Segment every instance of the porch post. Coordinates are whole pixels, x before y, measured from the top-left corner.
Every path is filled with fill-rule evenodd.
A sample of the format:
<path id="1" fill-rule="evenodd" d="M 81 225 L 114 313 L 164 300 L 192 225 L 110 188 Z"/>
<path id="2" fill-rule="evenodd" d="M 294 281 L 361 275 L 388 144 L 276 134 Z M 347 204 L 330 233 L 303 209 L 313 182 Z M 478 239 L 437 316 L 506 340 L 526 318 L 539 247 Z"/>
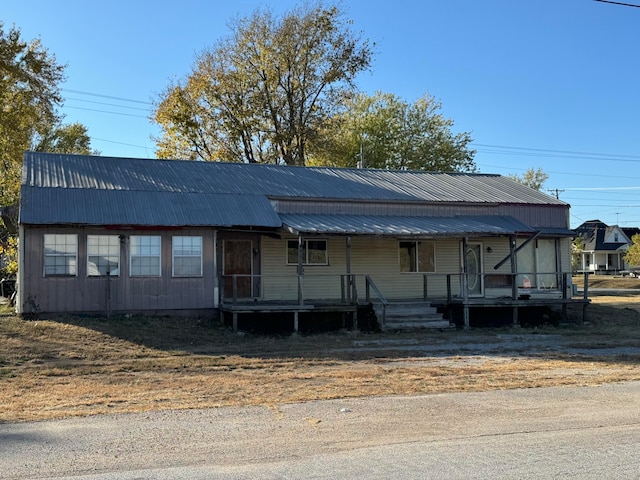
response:
<path id="1" fill-rule="evenodd" d="M 346 299 L 349 304 L 352 300 L 352 289 L 351 266 L 351 236 L 346 236 L 346 272 L 347 276 L 346 289 Z"/>
<path id="2" fill-rule="evenodd" d="M 298 265 L 297 269 L 298 291 L 298 304 L 301 305 L 304 303 L 303 298 L 303 287 L 302 283 L 303 269 L 303 239 L 301 233 L 298 236 Z"/>
<path id="3" fill-rule="evenodd" d="M 462 278 L 461 278 L 463 302 L 463 311 L 464 329 L 470 329 L 470 315 L 468 303 L 468 269 L 467 258 L 468 238 L 463 236 L 462 243 Z"/>
<path id="4" fill-rule="evenodd" d="M 512 278 L 512 301 L 517 302 L 518 297 L 517 274 L 518 272 L 516 252 L 516 236 L 509 236 L 510 254 L 510 258 Z M 517 305 L 514 305 L 512 311 L 512 323 L 514 327 L 519 325 L 518 313 L 518 309 Z"/>
<path id="5" fill-rule="evenodd" d="M 218 308 L 219 304 L 219 283 L 218 264 L 217 257 L 218 253 L 217 230 L 214 230 L 213 233 L 213 294 L 214 296 L 213 301 L 213 305 L 214 309 Z"/>

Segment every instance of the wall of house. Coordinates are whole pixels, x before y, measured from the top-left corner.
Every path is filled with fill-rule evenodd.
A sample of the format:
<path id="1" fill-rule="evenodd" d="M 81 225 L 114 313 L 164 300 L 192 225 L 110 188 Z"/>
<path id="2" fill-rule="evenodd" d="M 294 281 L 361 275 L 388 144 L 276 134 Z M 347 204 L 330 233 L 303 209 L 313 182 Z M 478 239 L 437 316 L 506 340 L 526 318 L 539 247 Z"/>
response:
<path id="1" fill-rule="evenodd" d="M 478 204 L 428 203 L 410 202 L 404 203 L 392 202 L 384 203 L 380 202 L 336 201 L 318 201 L 282 199 L 272 201 L 278 213 L 305 214 L 327 214 L 346 213 L 354 215 L 391 215 L 437 217 L 449 217 L 457 215 L 504 215 L 513 217 L 527 225 L 540 228 L 569 228 L 569 206 L 565 205 L 513 204 Z"/>
<path id="2" fill-rule="evenodd" d="M 459 239 L 447 238 L 421 241 L 433 241 L 435 245 L 436 273 L 400 272 L 398 239 L 387 237 L 363 237 L 353 236 L 351 243 L 351 273 L 356 275 L 356 283 L 359 299 L 365 298 L 365 275 L 369 275 L 375 284 L 387 299 L 419 299 L 423 297 L 426 277 L 427 298 L 445 297 L 447 293 L 447 274 L 450 274 L 450 282 L 453 295 L 460 295 L 460 260 L 461 244 Z M 279 239 L 262 237 L 263 299 L 268 300 L 284 300 L 293 301 L 297 299 L 297 265 L 287 265 L 287 240 L 298 240 L 293 235 Z M 340 276 L 346 273 L 346 239 L 342 237 L 307 237 L 327 240 L 328 265 L 304 265 L 303 287 L 305 299 L 341 299 Z M 481 245 L 484 272 L 488 275 L 484 279 L 495 292 L 497 288 L 509 296 L 511 289 L 507 276 L 511 271 L 510 262 L 506 262 L 496 270 L 494 266 L 509 254 L 509 243 L 506 237 L 469 240 Z"/>
<path id="3" fill-rule="evenodd" d="M 158 230 L 102 229 L 98 228 L 32 227 L 24 226 L 21 283 L 21 305 L 23 314 L 35 310 L 46 312 L 89 313 L 102 314 L 106 313 L 171 312 L 205 311 L 212 315 L 214 304 L 214 230 L 201 228 Z M 44 276 L 44 234 L 78 234 L 76 274 L 71 276 Z M 87 235 L 120 235 L 120 270 L 118 276 L 88 276 Z M 131 276 L 129 270 L 129 240 L 132 235 L 159 235 L 161 239 L 161 275 L 155 277 Z M 174 236 L 202 236 L 202 277 L 174 277 L 172 270 L 172 238 Z"/>

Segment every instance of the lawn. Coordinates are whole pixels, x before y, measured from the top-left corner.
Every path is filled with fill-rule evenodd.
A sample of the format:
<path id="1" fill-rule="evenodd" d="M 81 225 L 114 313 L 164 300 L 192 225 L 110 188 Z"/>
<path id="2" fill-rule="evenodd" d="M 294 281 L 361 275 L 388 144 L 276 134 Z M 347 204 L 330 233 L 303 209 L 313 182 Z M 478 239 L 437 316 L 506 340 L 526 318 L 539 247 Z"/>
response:
<path id="1" fill-rule="evenodd" d="M 585 326 L 579 323 L 583 309 L 569 310 L 573 323 L 532 329 L 476 329 L 469 331 L 428 331 L 366 334 L 341 331 L 332 334 L 271 336 L 234 333 L 216 323 L 195 319 L 137 317 L 104 319 L 71 317 L 59 319 L 22 320 L 14 316 L 0 316 L 0 422 L 36 420 L 107 413 L 245 405 L 268 405 L 312 400 L 382 395 L 402 395 L 566 385 L 596 385 L 601 383 L 640 379 L 640 296 L 594 297 Z"/>

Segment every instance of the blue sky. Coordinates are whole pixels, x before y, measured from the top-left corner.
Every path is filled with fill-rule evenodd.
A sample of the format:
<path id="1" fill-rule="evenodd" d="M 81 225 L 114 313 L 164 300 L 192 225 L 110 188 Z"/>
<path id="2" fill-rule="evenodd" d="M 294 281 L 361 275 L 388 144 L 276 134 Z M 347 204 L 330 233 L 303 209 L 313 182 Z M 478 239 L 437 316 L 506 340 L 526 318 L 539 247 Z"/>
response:
<path id="1" fill-rule="evenodd" d="M 372 70 L 359 75 L 358 86 L 366 92 L 387 91 L 412 102 L 427 92 L 442 102 L 442 113 L 455 121 L 454 132 L 471 131 L 477 167 L 481 173 L 521 174 L 530 168 L 542 168 L 550 177 L 544 188 L 571 204 L 571 227 L 597 218 L 611 225 L 640 226 L 640 51 L 640 9 L 588 0 L 397 0 L 393 1 L 345 0 L 340 4 L 355 28 L 377 45 Z M 32 0 L 3 2 L 0 21 L 20 28 L 24 39 L 38 38 L 66 66 L 67 79 L 63 86 L 65 122 L 80 122 L 88 127 L 93 146 L 106 156 L 155 157 L 153 137 L 159 131 L 148 119 L 152 103 L 173 78 L 183 78 L 190 72 L 196 54 L 229 32 L 228 21 L 267 5 L 278 13 L 298 5 L 298 1 L 210 0 L 155 1 L 115 0 L 105 2 Z"/>

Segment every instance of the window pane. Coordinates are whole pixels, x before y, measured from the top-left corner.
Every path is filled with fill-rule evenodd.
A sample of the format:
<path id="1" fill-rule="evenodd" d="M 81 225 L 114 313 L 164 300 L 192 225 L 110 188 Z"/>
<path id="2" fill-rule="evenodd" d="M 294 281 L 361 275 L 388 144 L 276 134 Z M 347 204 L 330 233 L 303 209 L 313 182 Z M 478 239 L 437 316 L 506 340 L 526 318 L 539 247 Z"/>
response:
<path id="1" fill-rule="evenodd" d="M 174 276 L 202 276 L 201 260 L 199 257 L 176 257 L 174 260 Z"/>
<path id="2" fill-rule="evenodd" d="M 289 240 L 287 243 L 287 263 L 292 264 L 298 264 L 298 240 Z"/>
<path id="3" fill-rule="evenodd" d="M 202 237 L 198 236 L 175 236 L 173 239 L 173 276 L 202 276 Z"/>
<path id="4" fill-rule="evenodd" d="M 314 240 L 306 242 L 307 248 L 307 264 L 327 264 L 326 240 Z"/>
<path id="5" fill-rule="evenodd" d="M 44 234 L 44 275 L 76 275 L 77 271 L 77 235 L 73 234 Z"/>
<path id="6" fill-rule="evenodd" d="M 416 263 L 416 242 L 399 242 L 399 250 L 400 272 L 415 272 L 417 267 Z"/>
<path id="7" fill-rule="evenodd" d="M 160 276 L 161 272 L 160 268 L 161 236 L 131 236 L 130 242 L 131 260 L 130 276 Z"/>
<path id="8" fill-rule="evenodd" d="M 435 272 L 435 246 L 434 242 L 418 242 L 418 272 Z"/>
<path id="9" fill-rule="evenodd" d="M 108 271 L 111 276 L 119 276 L 120 246 L 120 241 L 118 235 L 87 235 L 87 276 L 106 276 Z"/>

